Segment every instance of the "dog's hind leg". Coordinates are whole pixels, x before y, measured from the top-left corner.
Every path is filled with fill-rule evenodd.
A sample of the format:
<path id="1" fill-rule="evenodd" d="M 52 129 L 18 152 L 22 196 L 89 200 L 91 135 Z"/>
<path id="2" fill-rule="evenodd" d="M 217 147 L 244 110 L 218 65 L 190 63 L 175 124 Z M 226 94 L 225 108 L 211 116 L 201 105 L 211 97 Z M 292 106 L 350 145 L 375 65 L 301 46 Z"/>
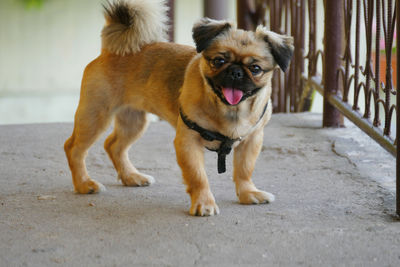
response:
<path id="1" fill-rule="evenodd" d="M 140 173 L 132 164 L 129 159 L 128 152 L 130 146 L 139 138 L 140 138 L 146 129 L 148 124 L 146 112 L 137 110 L 130 108 L 123 108 L 116 114 L 114 131 L 105 141 L 104 146 L 118 173 L 118 177 L 125 186 L 147 186 L 154 182 L 154 177 Z"/>
<path id="2" fill-rule="evenodd" d="M 86 98 L 81 99 L 75 116 L 74 129 L 71 137 L 64 143 L 64 148 L 72 174 L 73 182 L 76 192 L 84 194 L 92 193 L 96 193 L 103 190 L 104 186 L 98 182 L 90 178 L 86 169 L 85 160 L 89 148 L 105 130 L 109 124 L 111 119 L 111 113 L 106 106 L 99 104 L 95 101 L 86 101 Z"/>

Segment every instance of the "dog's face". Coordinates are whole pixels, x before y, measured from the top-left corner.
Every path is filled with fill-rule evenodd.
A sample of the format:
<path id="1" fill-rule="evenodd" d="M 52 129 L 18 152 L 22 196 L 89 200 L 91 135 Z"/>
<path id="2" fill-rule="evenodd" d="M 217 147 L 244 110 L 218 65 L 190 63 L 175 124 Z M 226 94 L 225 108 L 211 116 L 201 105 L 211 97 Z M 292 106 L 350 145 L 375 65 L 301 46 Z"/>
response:
<path id="1" fill-rule="evenodd" d="M 258 90 L 266 86 L 270 81 L 273 69 L 278 66 L 284 71 L 286 70 L 293 53 L 293 38 L 281 35 L 268 31 L 260 25 L 255 32 L 247 31 L 236 29 L 232 24 L 225 21 L 217 21 L 205 18 L 193 26 L 193 36 L 196 46 L 197 52 L 202 54 L 201 71 L 209 86 L 220 99 L 224 103 L 228 105 L 236 105 L 258 92 Z"/>

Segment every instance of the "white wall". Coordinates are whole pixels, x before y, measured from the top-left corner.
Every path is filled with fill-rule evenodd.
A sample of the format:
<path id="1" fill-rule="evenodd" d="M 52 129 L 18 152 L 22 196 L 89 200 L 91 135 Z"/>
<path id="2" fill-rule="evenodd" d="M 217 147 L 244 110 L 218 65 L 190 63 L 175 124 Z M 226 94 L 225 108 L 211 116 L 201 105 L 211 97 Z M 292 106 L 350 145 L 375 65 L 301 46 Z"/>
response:
<path id="1" fill-rule="evenodd" d="M 67 121 L 72 121 L 79 97 L 80 84 L 84 67 L 100 53 L 100 33 L 104 23 L 103 13 L 101 4 L 107 0 L 45 0 L 41 7 L 29 9 L 24 6 L 20 0 L 0 0 L 0 124 Z M 193 45 L 191 34 L 192 24 L 203 16 L 203 4 L 201 0 L 175 0 L 175 38 L 178 43 Z M 231 0 L 228 14 L 235 21 L 235 1 Z"/>
<path id="2" fill-rule="evenodd" d="M 24 92 L 49 92 L 54 93 L 62 91 L 78 90 L 83 68 L 87 63 L 98 55 L 100 47 L 100 32 L 103 22 L 100 0 L 56 0 L 46 1 L 40 9 L 27 9 L 20 1 L 6 0 L 0 0 L 0 90 L 1 94 Z"/>
<path id="3" fill-rule="evenodd" d="M 82 73 L 85 66 L 99 54 L 100 48 L 100 32 L 104 22 L 101 5 L 105 0 L 46 0 L 41 8 L 27 9 L 20 1 L 12 0 L 0 0 L 0 95 L 22 93 L 55 93 L 68 91 L 73 92 L 79 90 Z M 176 0 L 175 20 L 176 26 L 176 41 L 185 44 L 193 44 L 191 37 L 191 30 L 193 23 L 201 17 L 203 13 L 202 1 L 196 0 Z M 234 20 L 234 1 L 230 1 L 231 5 L 230 14 Z"/>
<path id="4" fill-rule="evenodd" d="M 175 42 L 185 44 L 194 45 L 191 34 L 193 24 L 198 20 L 203 17 L 204 10 L 203 9 L 203 1 L 199 0 L 175 0 Z M 236 1 L 232 0 L 229 0 L 227 13 L 228 15 L 227 20 L 236 21 Z"/>

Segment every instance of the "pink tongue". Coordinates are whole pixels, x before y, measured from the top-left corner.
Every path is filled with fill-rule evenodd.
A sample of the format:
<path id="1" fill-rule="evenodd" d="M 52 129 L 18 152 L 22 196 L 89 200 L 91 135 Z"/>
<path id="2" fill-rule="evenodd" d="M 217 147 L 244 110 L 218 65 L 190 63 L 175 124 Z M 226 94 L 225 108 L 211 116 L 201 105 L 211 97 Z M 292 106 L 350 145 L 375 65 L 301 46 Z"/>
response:
<path id="1" fill-rule="evenodd" d="M 232 105 L 237 105 L 235 104 L 239 103 L 243 95 L 243 92 L 240 90 L 235 89 L 231 88 L 223 88 L 222 91 L 225 98 L 228 102 L 228 103 Z"/>

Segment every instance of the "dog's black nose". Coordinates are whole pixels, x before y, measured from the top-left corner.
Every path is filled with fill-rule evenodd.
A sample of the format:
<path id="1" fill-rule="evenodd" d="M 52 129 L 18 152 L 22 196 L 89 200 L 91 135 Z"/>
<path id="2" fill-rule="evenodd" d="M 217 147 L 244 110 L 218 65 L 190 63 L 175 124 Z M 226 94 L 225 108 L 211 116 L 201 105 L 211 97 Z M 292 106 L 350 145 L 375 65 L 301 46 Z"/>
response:
<path id="1" fill-rule="evenodd" d="M 239 80 L 243 78 L 244 74 L 243 70 L 240 66 L 234 65 L 232 65 L 229 69 L 229 74 L 233 80 Z"/>

